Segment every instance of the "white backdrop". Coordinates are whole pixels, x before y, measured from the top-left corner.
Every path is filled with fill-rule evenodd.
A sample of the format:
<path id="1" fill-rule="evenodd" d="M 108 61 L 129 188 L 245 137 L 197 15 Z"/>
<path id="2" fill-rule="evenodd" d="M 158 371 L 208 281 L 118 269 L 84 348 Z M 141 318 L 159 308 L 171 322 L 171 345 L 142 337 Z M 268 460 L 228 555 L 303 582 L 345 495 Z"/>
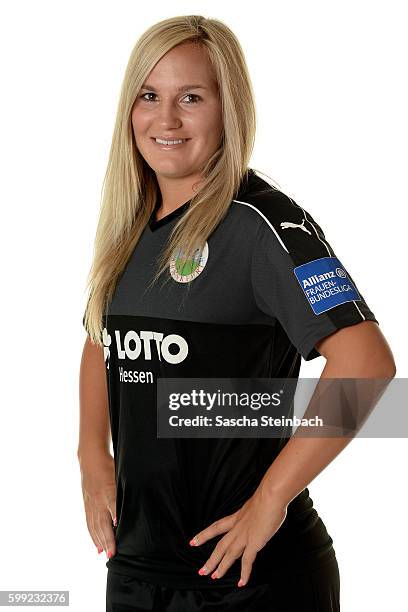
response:
<path id="1" fill-rule="evenodd" d="M 3 4 L 0 37 L 2 69 L 1 158 L 3 177 L 0 185 L 3 223 L 0 243 L 2 267 L 1 431 L 1 559 L 0 590 L 69 589 L 72 611 L 105 610 L 106 557 L 98 555 L 86 529 L 77 459 L 79 365 L 85 334 L 82 326 L 86 276 L 89 270 L 102 186 L 122 78 L 132 48 L 140 34 L 154 22 L 178 14 L 199 14 L 224 20 L 242 42 L 254 86 L 258 116 L 257 142 L 251 164 L 274 178 L 285 191 L 312 214 L 377 317 L 394 354 L 399 378 L 408 376 L 405 318 L 406 299 L 407 181 L 407 40 L 402 1 L 293 2 L 289 0 L 222 3 L 211 0 L 143 3 L 133 2 L 47 2 L 40 0 Z M 404 527 L 408 498 L 404 485 L 407 439 L 356 439 L 309 486 L 311 497 L 333 540 L 340 566 L 342 611 L 406 611 L 405 595 L 407 531 Z M 325 364 L 323 357 L 302 365 L 301 376 L 318 378 Z"/>

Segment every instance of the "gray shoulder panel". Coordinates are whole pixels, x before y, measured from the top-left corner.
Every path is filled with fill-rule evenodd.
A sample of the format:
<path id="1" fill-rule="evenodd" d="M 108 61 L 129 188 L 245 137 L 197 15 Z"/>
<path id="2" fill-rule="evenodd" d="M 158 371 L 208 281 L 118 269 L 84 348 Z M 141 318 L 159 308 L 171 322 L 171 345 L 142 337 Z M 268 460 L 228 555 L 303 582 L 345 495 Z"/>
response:
<path id="1" fill-rule="evenodd" d="M 323 230 L 313 218 L 311 214 L 303 208 L 287 195 L 257 176 L 250 186 L 252 188 L 232 201 L 238 205 L 251 210 L 257 216 L 261 225 L 268 229 L 284 250 L 290 254 L 295 262 L 299 264 L 314 258 L 334 256 L 334 251 L 326 239 Z"/>

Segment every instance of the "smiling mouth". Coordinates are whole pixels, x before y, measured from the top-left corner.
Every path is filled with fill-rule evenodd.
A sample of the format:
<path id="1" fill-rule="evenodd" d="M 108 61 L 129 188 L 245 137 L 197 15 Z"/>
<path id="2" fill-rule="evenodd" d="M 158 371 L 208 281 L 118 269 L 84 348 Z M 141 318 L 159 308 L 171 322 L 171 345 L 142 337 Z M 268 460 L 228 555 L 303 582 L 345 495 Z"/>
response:
<path id="1" fill-rule="evenodd" d="M 190 140 L 190 138 L 182 139 L 178 139 L 168 140 L 157 138 L 151 137 L 152 141 L 161 148 L 168 149 L 175 148 L 179 147 L 184 144 Z"/>

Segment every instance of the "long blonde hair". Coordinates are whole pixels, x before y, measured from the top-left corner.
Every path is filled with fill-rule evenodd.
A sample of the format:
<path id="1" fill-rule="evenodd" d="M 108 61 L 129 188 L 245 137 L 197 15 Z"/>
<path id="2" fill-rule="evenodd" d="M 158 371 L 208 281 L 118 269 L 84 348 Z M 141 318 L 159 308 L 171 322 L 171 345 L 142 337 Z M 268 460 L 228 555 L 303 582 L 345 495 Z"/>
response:
<path id="1" fill-rule="evenodd" d="M 176 248 L 187 254 L 204 247 L 206 240 L 226 214 L 247 169 L 254 145 L 256 126 L 256 112 L 252 87 L 243 51 L 235 35 L 223 22 L 198 15 L 171 17 L 155 24 L 143 33 L 132 50 L 122 84 L 107 168 L 103 182 L 102 199 L 94 244 L 93 259 L 87 282 L 89 293 L 84 318 L 84 325 L 92 341 L 97 344 L 102 345 L 102 315 L 106 314 L 117 283 L 153 211 L 160 192 L 155 174 L 140 154 L 135 143 L 131 118 L 133 105 L 146 78 L 162 56 L 177 45 L 187 42 L 196 42 L 206 49 L 217 79 L 223 119 L 223 131 L 219 148 L 208 160 L 202 172 L 202 187 L 194 195 L 188 208 L 175 225 L 165 249 L 158 259 L 158 270 L 153 280 L 156 281 L 167 266 Z"/>

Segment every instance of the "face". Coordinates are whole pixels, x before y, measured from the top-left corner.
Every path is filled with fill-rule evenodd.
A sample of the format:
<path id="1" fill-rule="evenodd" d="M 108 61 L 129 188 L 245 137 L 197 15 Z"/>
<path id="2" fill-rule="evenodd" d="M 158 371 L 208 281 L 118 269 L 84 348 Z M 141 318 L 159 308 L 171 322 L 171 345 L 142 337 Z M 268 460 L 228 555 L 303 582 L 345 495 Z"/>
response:
<path id="1" fill-rule="evenodd" d="M 172 178 L 199 178 L 203 166 L 211 155 L 218 149 L 222 132 L 222 116 L 217 84 L 210 61 L 201 45 L 189 42 L 177 46 L 164 55 L 147 77 L 135 101 L 132 112 L 132 123 L 136 144 L 140 153 L 148 164 L 155 171 L 160 183 Z M 164 144 L 156 141 L 156 139 L 176 141 L 183 139 L 181 144 Z"/>

